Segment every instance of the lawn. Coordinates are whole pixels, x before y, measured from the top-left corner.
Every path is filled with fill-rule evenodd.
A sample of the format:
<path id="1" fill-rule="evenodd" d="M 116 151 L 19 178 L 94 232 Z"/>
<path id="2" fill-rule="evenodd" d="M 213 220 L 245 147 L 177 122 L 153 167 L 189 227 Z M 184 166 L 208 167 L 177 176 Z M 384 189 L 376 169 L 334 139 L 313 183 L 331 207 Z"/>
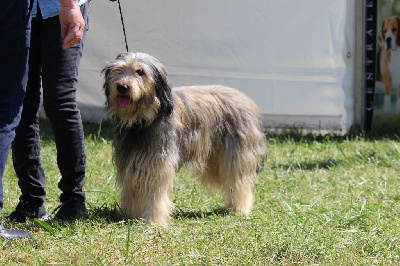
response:
<path id="1" fill-rule="evenodd" d="M 0 214 L 0 219 L 6 226 L 31 231 L 31 239 L 1 242 L 0 263 L 6 265 L 20 264 L 111 265 L 267 265 L 275 264 L 382 265 L 395 265 L 400 263 L 400 144 L 397 136 L 332 136 L 302 135 L 295 133 L 280 135 L 268 135 L 266 144 L 268 156 L 255 189 L 255 203 L 252 215 L 245 217 L 221 211 L 224 202 L 219 198 L 207 193 L 191 173 L 183 169 L 177 175 L 172 198 L 177 207 L 169 227 L 162 228 L 127 219 L 119 213 L 119 189 L 115 182 L 115 170 L 112 163 L 111 127 L 109 123 L 97 124 L 86 123 L 85 127 L 87 158 L 87 175 L 85 189 L 87 194 L 88 218 L 69 223 L 29 221 L 25 224 L 12 224 L 6 219 L 18 202 L 19 191 L 15 174 L 9 158 L 4 178 L 5 207 Z M 46 188 L 48 195 L 45 205 L 50 214 L 59 204 L 58 196 L 60 192 L 57 186 L 60 176 L 56 163 L 56 150 L 49 123 L 45 119 L 41 123 L 42 132 L 42 160 L 47 176 Z"/>

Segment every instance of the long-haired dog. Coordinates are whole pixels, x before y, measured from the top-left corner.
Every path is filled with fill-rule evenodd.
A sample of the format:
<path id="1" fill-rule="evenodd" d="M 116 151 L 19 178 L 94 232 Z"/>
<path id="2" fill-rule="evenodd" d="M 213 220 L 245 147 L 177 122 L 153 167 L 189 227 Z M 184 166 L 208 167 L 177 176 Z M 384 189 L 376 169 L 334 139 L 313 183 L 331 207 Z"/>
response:
<path id="1" fill-rule="evenodd" d="M 222 192 L 226 197 L 228 203 L 225 207 L 241 214 L 248 214 L 251 210 L 253 202 L 252 190 L 257 177 L 257 168 L 264 151 L 264 135 L 261 128 L 259 109 L 251 99 L 237 90 L 222 86 L 195 86 L 171 88 L 167 79 L 167 73 L 164 67 L 156 58 L 144 53 L 123 53 L 106 65 L 102 72 L 104 76 L 104 91 L 106 98 L 106 109 L 116 122 L 114 137 L 114 160 L 117 170 L 117 181 L 122 188 L 121 197 L 121 208 L 128 217 L 142 219 L 149 222 L 161 225 L 167 224 L 173 208 L 169 195 L 172 191 L 176 171 L 183 165 L 200 173 L 202 183 L 208 187 Z"/>

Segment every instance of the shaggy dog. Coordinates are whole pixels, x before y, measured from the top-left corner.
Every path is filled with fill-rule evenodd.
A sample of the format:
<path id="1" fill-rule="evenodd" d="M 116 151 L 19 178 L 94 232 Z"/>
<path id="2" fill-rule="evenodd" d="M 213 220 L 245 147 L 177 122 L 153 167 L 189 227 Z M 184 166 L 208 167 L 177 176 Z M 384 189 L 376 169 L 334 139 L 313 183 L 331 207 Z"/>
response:
<path id="1" fill-rule="evenodd" d="M 142 219 L 148 222 L 161 225 L 167 224 L 173 208 L 169 195 L 172 191 L 175 173 L 184 165 L 200 174 L 202 183 L 208 187 L 224 194 L 228 203 L 225 207 L 241 214 L 250 214 L 253 202 L 252 190 L 257 177 L 257 168 L 264 151 L 264 135 L 261 128 L 259 109 L 251 99 L 237 90 L 222 86 L 194 86 L 171 88 L 168 82 L 166 68 L 155 58 L 145 53 L 123 53 L 106 65 L 102 72 L 104 76 L 104 91 L 106 98 L 106 109 L 116 123 L 114 135 L 114 160 L 117 170 L 117 181 L 122 188 L 121 197 L 121 208 L 128 217 Z"/>

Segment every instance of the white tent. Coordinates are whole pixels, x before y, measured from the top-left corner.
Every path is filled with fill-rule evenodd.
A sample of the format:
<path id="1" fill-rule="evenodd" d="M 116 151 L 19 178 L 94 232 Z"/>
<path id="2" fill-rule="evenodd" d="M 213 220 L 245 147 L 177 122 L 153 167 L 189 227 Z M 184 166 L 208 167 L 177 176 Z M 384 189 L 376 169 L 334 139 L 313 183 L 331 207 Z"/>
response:
<path id="1" fill-rule="evenodd" d="M 120 0 L 125 24 L 129 50 L 149 53 L 159 59 L 166 66 L 172 86 L 200 84 L 222 84 L 237 88 L 253 98 L 260 108 L 265 126 L 279 127 L 284 125 L 315 129 L 346 130 L 355 123 L 354 104 L 354 48 L 355 2 L 346 0 L 247 0 L 209 0 L 195 1 L 173 0 L 156 0 L 142 1 Z M 107 0 L 92 0 L 90 4 L 90 28 L 86 39 L 83 58 L 81 63 L 78 88 L 78 101 L 84 120 L 99 120 L 106 117 L 103 108 L 102 79 L 100 72 L 106 62 L 115 58 L 118 53 L 125 52 L 125 46 L 118 4 Z"/>

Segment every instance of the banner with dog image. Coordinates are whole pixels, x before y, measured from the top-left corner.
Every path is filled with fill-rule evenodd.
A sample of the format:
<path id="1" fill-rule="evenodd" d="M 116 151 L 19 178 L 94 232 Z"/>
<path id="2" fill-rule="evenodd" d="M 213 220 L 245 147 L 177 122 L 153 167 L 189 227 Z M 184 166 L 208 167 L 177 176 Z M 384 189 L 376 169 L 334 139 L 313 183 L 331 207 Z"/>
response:
<path id="1" fill-rule="evenodd" d="M 400 0 L 378 0 L 377 5 L 377 23 L 376 49 L 377 53 L 376 60 L 376 78 L 375 85 L 374 108 L 372 131 L 379 133 L 400 133 Z"/>

